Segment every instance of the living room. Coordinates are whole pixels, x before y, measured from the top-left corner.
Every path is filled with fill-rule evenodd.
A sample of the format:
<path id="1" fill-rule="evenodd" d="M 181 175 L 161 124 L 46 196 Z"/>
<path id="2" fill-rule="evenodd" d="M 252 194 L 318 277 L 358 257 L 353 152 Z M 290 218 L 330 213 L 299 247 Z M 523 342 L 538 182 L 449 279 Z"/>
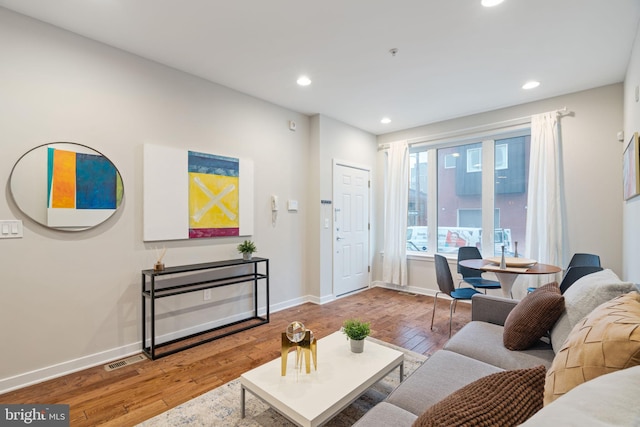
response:
<path id="1" fill-rule="evenodd" d="M 617 82 L 512 106 L 392 132 L 373 134 L 323 114 L 308 115 L 290 110 L 2 8 L 0 12 L 0 44 L 3 55 L 2 125 L 3 133 L 2 179 L 7 184 L 12 167 L 20 156 L 35 146 L 55 141 L 71 141 L 91 146 L 113 161 L 122 176 L 125 189 L 124 204 L 112 218 L 96 228 L 78 233 L 67 233 L 45 228 L 28 220 L 16 207 L 5 185 L 0 218 L 23 220 L 24 238 L 3 240 L 3 278 L 2 319 L 7 326 L 0 335 L 5 349 L 0 375 L 0 393 L 133 354 L 140 351 L 140 271 L 154 266 L 159 248 L 166 247 L 165 265 L 178 265 L 236 258 L 239 239 L 205 239 L 198 241 L 143 242 L 143 143 L 253 159 L 255 166 L 255 232 L 251 237 L 258 245 L 258 255 L 271 259 L 271 311 L 276 311 L 306 302 L 323 303 L 333 300 L 331 230 L 321 227 L 325 214 L 319 201 L 332 199 L 331 171 L 334 158 L 370 167 L 372 181 L 371 279 L 378 285 L 381 277 L 383 167 L 379 145 L 491 124 L 566 107 L 574 114 L 562 119 L 568 252 L 596 252 L 607 266 L 625 280 L 640 282 L 640 268 L 634 260 L 640 244 L 640 197 L 626 202 L 622 198 L 622 152 L 631 135 L 640 129 L 640 108 L 634 94 L 640 82 L 640 44 L 636 35 L 625 74 Z M 409 291 L 433 296 L 437 288 L 432 258 L 413 255 L 409 261 Z M 191 311 L 189 322 L 165 325 L 169 329 L 185 328 L 210 321 L 204 309 Z M 298 212 L 281 208 L 274 223 L 270 195 L 279 195 L 281 201 L 298 200 Z M 171 311 L 203 300 L 192 298 L 164 309 Z M 296 131 L 289 130 L 288 122 L 296 122 Z M 624 141 L 617 141 L 619 132 L 624 131 Z"/>

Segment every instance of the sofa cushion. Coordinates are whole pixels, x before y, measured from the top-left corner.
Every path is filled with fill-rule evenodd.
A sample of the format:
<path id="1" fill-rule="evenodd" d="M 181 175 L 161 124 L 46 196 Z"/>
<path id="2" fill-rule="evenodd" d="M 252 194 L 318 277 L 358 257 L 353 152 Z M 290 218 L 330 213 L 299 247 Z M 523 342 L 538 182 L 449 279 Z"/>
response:
<path id="1" fill-rule="evenodd" d="M 552 366 L 547 374 L 545 388 L 545 406 L 583 382 L 611 372 L 640 364 L 640 292 L 629 292 L 599 306 L 573 328 L 567 340 L 555 357 Z"/>
<path id="2" fill-rule="evenodd" d="M 353 426 L 372 427 L 406 426 L 411 426 L 413 422 L 417 419 L 417 415 L 414 414 L 387 402 L 384 401 L 379 403 L 364 414 Z"/>
<path id="3" fill-rule="evenodd" d="M 486 375 L 502 371 L 501 369 L 461 355 L 444 350 L 439 350 L 432 355 L 422 366 L 417 369 L 397 388 L 387 397 L 386 401 L 414 414 L 419 415 L 432 405 L 436 403 L 460 388 Z"/>
<path id="4" fill-rule="evenodd" d="M 614 272 L 608 269 L 584 276 L 576 281 L 564 294 L 565 302 L 565 311 L 560 317 L 554 326 L 551 331 L 551 339 L 553 350 L 557 353 L 568 336 L 573 327 L 583 318 L 599 305 L 608 301 L 615 297 L 639 289 L 635 284 L 628 282 L 622 282 Z"/>
<path id="5" fill-rule="evenodd" d="M 472 321 L 466 325 L 447 342 L 444 349 L 455 352 L 504 369 L 513 369 L 528 368 L 540 365 L 547 367 L 551 366 L 554 354 L 549 344 L 539 341 L 533 346 L 526 350 L 520 351 L 511 351 L 503 346 L 503 327 L 485 322 Z"/>
<path id="6" fill-rule="evenodd" d="M 546 370 L 544 366 L 538 366 L 533 368 L 505 371 L 486 376 L 462 388 L 431 407 L 418 417 L 414 423 L 413 427 L 442 426 L 460 426 L 517 425 L 525 421 L 542 408 L 543 402 L 544 379 Z"/>
<path id="7" fill-rule="evenodd" d="M 523 298 L 509 314 L 504 324 L 503 339 L 504 346 L 510 350 L 524 350 L 532 346 L 550 330 L 564 311 L 564 299 L 560 292 L 557 281 L 540 287 Z"/>
<path id="8" fill-rule="evenodd" d="M 566 426 L 571 425 L 580 426 L 595 425 L 603 427 L 626 426 L 638 425 L 640 418 L 640 405 L 638 405 L 638 396 L 640 396 L 640 365 L 604 375 L 579 385 L 550 404 L 546 406 L 521 426 L 526 427 Z"/>

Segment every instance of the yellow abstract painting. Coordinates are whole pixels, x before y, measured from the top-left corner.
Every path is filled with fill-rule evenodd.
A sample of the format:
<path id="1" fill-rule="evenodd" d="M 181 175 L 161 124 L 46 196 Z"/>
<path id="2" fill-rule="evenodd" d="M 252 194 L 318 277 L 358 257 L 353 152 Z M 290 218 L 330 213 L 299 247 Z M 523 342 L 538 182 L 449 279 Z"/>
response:
<path id="1" fill-rule="evenodd" d="M 240 192 L 239 159 L 204 153 L 189 151 L 188 157 L 189 195 L 189 238 L 199 238 L 233 236 L 239 235 Z"/>
<path id="2" fill-rule="evenodd" d="M 239 228 L 239 199 L 238 194 L 239 178 L 203 173 L 189 173 L 189 193 L 190 213 L 189 224 L 190 228 Z"/>

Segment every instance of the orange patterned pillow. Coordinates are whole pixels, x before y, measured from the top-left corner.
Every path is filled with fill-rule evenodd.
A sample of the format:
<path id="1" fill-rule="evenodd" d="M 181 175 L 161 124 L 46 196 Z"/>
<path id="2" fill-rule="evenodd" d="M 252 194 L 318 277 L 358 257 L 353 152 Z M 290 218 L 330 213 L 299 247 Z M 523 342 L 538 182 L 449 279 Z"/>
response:
<path id="1" fill-rule="evenodd" d="M 597 307 L 574 327 L 555 357 L 546 377 L 544 402 L 545 406 L 578 385 L 604 374 L 640 364 L 640 293 L 634 291 L 613 299 Z"/>
<path id="2" fill-rule="evenodd" d="M 505 320 L 503 332 L 503 345 L 510 350 L 524 350 L 534 345 L 545 333 L 551 329 L 564 311 L 564 297 L 560 294 L 559 285 L 555 282 L 544 285 L 524 297 L 513 309 Z"/>
<path id="3" fill-rule="evenodd" d="M 483 377 L 458 390 L 429 408 L 415 420 L 412 427 L 451 426 L 498 426 L 517 425 L 522 423 L 543 407 L 543 397 L 545 369 L 543 365 L 533 368 L 503 371 Z"/>

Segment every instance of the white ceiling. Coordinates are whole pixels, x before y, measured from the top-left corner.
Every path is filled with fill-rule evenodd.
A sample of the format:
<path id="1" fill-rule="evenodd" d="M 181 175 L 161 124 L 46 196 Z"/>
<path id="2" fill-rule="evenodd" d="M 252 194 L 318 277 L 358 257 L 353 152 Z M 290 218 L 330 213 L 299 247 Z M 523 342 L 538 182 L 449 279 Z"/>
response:
<path id="1" fill-rule="evenodd" d="M 311 115 L 321 113 L 375 134 L 379 134 L 623 81 L 640 15 L 640 0 L 507 0 L 495 8 L 483 8 L 478 0 L 33 0 L 0 0 L 1 6 L 296 111 Z M 530 79 L 540 80 L 542 86 L 531 91 L 521 90 L 522 83 Z M 313 84 L 303 89 L 294 82 L 301 73 L 311 77 Z M 384 115 L 393 119 L 387 126 L 379 122 Z M 399 49 L 395 58 L 388 51 L 393 48 Z"/>

